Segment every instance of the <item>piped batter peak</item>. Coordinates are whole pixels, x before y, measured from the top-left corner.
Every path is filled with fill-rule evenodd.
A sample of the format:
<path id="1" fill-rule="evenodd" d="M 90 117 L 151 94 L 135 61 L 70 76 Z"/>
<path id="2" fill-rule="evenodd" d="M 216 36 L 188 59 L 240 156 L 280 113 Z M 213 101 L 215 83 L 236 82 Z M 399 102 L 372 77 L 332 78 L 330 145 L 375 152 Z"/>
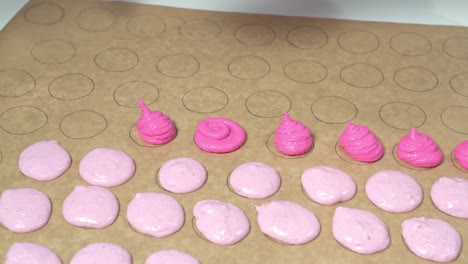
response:
<path id="1" fill-rule="evenodd" d="M 358 161 L 365 162 L 374 162 L 379 160 L 383 156 L 384 150 L 382 143 L 378 140 L 374 133 L 366 126 L 356 125 L 351 122 L 349 122 L 346 128 L 340 136 L 339 143 L 349 156 Z"/>
<path id="2" fill-rule="evenodd" d="M 433 139 L 427 135 L 423 133 L 419 133 L 415 128 L 412 128 L 409 134 L 403 137 L 400 141 L 397 146 L 397 153 L 399 158 L 404 161 L 416 167 L 429 168 L 438 166 L 443 160 L 443 155 L 440 149 Z"/>
<path id="3" fill-rule="evenodd" d="M 281 124 L 277 127 L 274 140 L 276 148 L 283 154 L 293 156 L 302 155 L 310 151 L 313 144 L 313 140 L 311 132 L 309 128 L 305 126 L 302 122 L 291 119 L 288 113 L 285 113 Z"/>
<path id="4" fill-rule="evenodd" d="M 159 111 L 151 111 L 144 103 L 142 99 L 139 99 L 138 102 L 142 112 L 140 118 L 137 120 L 136 125 L 140 138 L 144 141 L 150 144 L 157 145 L 161 145 L 165 144 L 169 142 L 175 137 L 176 133 L 176 129 L 174 124 L 170 118 Z"/>

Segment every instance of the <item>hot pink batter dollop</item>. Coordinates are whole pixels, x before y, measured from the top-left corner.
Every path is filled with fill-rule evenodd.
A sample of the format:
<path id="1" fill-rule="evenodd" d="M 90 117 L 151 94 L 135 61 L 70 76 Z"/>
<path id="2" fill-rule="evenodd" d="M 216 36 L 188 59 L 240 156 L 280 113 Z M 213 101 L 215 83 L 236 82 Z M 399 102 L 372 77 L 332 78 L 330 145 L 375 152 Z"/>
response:
<path id="1" fill-rule="evenodd" d="M 456 259 L 460 253 L 462 245 L 462 238 L 456 229 L 448 223 L 441 220 L 421 217 L 422 218 L 413 218 L 405 220 L 401 225 L 403 238 L 410 251 L 421 258 L 439 262 L 450 262 Z"/>
<path id="2" fill-rule="evenodd" d="M 234 192 L 244 197 L 257 199 L 266 198 L 277 192 L 280 187 L 281 181 L 280 177 L 277 171 L 270 166 L 263 163 L 255 162 L 251 162 L 242 164 L 232 171 L 229 177 L 229 185 Z"/>
<path id="3" fill-rule="evenodd" d="M 454 155 L 459 164 L 463 167 L 463 168 L 468 170 L 468 140 L 465 140 L 457 145 L 454 151 Z"/>
<path id="4" fill-rule="evenodd" d="M 309 152 L 313 144 L 313 140 L 311 132 L 309 128 L 305 126 L 302 122 L 291 119 L 288 113 L 284 113 L 283 119 L 281 123 L 277 128 L 275 132 L 275 138 L 274 140 L 276 148 L 283 154 L 292 156 L 305 154 L 305 153 Z"/>
<path id="5" fill-rule="evenodd" d="M 193 214 L 195 218 L 195 223 L 198 230 L 205 238 L 213 243 L 220 245 L 231 245 L 240 241 L 246 237 L 250 230 L 250 223 L 246 215 L 235 205 L 216 200 L 204 200 L 197 202 L 193 210 Z"/>
<path id="6" fill-rule="evenodd" d="M 316 216 L 310 211 L 298 204 L 288 201 L 275 201 L 263 204 L 257 207 L 258 214 L 257 219 L 261 231 L 268 236 L 276 240 L 287 244 L 296 245 L 308 243 L 313 240 L 319 235 L 321 228 L 320 223 Z"/>
<path id="7" fill-rule="evenodd" d="M 183 252 L 176 250 L 162 250 L 157 252 L 156 252 L 151 255 L 146 259 L 145 264 L 199 264 L 200 262 L 192 256 L 184 252 Z"/>
<path id="8" fill-rule="evenodd" d="M 71 165 L 71 158 L 69 153 L 60 145 L 55 141 L 40 141 L 29 146 L 21 152 L 19 159 L 19 170 L 26 176 L 41 181 L 47 181 L 55 179 L 62 175 Z"/>
<path id="9" fill-rule="evenodd" d="M 91 228 L 104 228 L 111 225 L 116 220 L 119 210 L 119 204 L 115 195 L 110 191 L 104 188 L 96 186 L 89 186 L 87 187 L 79 185 L 67 196 L 63 203 L 62 210 L 63 215 L 66 221 L 75 226 Z"/>
<path id="10" fill-rule="evenodd" d="M 372 254 L 386 249 L 390 244 L 390 237 L 388 229 L 385 223 L 376 216 L 368 211 L 343 207 L 338 207 L 335 211 L 333 218 L 333 225 L 332 229 L 335 239 L 343 246 L 357 253 L 364 254 Z"/>
<path id="11" fill-rule="evenodd" d="M 161 167 L 158 174 L 158 181 L 162 188 L 171 192 L 176 193 L 187 193 L 192 192 L 202 187 L 206 181 L 207 177 L 207 174 L 205 169 L 199 162 L 194 159 L 185 157 L 180 157 L 165 162 Z"/>
<path id="12" fill-rule="evenodd" d="M 365 162 L 374 162 L 379 160 L 383 156 L 384 150 L 382 143 L 377 139 L 375 135 L 367 126 L 355 125 L 351 122 L 349 122 L 346 128 L 342 133 L 339 138 L 339 143 L 349 156 L 358 161 Z"/>
<path id="13" fill-rule="evenodd" d="M 246 139 L 246 134 L 243 128 L 237 123 L 230 119 L 217 117 L 218 118 L 206 118 L 198 123 L 194 138 L 196 145 L 201 149 L 207 152 L 218 153 L 226 153 L 234 151 L 240 148 L 244 143 Z"/>
<path id="14" fill-rule="evenodd" d="M 443 159 L 443 155 L 440 149 L 433 139 L 427 135 L 423 133 L 419 133 L 415 128 L 412 128 L 409 134 L 401 139 L 397 146 L 397 153 L 399 158 L 404 161 L 416 167 L 429 168 L 437 166 L 441 163 Z"/>
<path id="15" fill-rule="evenodd" d="M 127 208 L 127 219 L 131 226 L 137 231 L 144 234 L 156 237 L 164 237 L 173 234 L 182 228 L 185 220 L 185 214 L 183 209 L 179 202 L 170 196 L 162 193 L 137 193 L 133 199 L 129 204 Z"/>
<path id="16" fill-rule="evenodd" d="M 322 166 L 316 166 L 318 167 L 313 167 L 303 172 L 301 179 L 302 186 L 307 195 L 314 201 L 320 204 L 327 205 L 332 205 L 338 203 L 347 201 L 353 198 L 356 193 L 356 185 L 352 177 L 346 173 L 340 170 L 334 168 Z"/>
<path id="17" fill-rule="evenodd" d="M 37 190 L 28 188 L 20 188 L 18 189 L 8 189 L 3 192 L 0 198 L 0 223 L 12 232 L 21 233 L 31 232 L 39 229 L 46 225 L 49 220 L 51 214 L 52 206 L 51 202 L 47 195 Z"/>
<path id="18" fill-rule="evenodd" d="M 423 195 L 423 191 L 421 187 L 411 176 L 399 171 L 381 171 L 369 177 L 365 187 L 366 193 L 371 202 L 383 210 L 396 213 L 402 213 L 411 211 L 417 208 L 422 203 Z"/>
<path id="19" fill-rule="evenodd" d="M 147 108 L 147 107 L 141 99 L 139 99 L 138 103 L 140 106 L 142 113 L 136 124 L 140 138 L 144 141 L 150 144 L 157 145 L 162 145 L 167 143 L 171 141 L 176 135 L 176 129 L 174 124 L 170 118 L 159 111 L 154 111 L 154 112 Z"/>
<path id="20" fill-rule="evenodd" d="M 438 209 L 447 214 L 455 217 L 464 218 L 468 219 L 468 180 L 463 179 L 459 178 L 447 177 L 442 177 L 432 185 L 431 192 L 431 198 L 434 204 Z"/>
<path id="21" fill-rule="evenodd" d="M 94 243 L 86 246 L 78 251 L 73 257 L 70 262 L 70 264 L 127 264 L 132 264 L 132 258 L 130 254 L 127 250 L 123 248 L 118 245 L 111 243 Z"/>
<path id="22" fill-rule="evenodd" d="M 52 251 L 48 248 L 44 246 L 38 244 L 32 243 L 14 243 L 8 250 L 4 264 L 62 264 L 62 262 L 58 256 Z"/>

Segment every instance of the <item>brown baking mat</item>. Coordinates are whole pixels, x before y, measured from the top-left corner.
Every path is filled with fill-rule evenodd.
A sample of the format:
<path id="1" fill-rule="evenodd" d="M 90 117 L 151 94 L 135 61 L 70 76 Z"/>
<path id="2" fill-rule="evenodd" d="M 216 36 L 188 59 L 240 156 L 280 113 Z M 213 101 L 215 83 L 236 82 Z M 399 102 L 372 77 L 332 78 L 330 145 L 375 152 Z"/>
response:
<path id="1" fill-rule="evenodd" d="M 78 250 L 87 244 L 98 241 L 114 242 L 129 250 L 135 263 L 142 263 L 153 252 L 164 249 L 177 249 L 190 253 L 204 263 L 428 263 L 414 255 L 404 246 L 399 225 L 404 219 L 420 216 L 442 219 L 453 225 L 468 242 L 468 221 L 451 217 L 435 209 L 430 199 L 430 186 L 441 176 L 468 177 L 468 172 L 456 167 L 452 159 L 453 148 L 468 136 L 468 29 L 460 27 L 431 26 L 208 12 L 114 2 L 74 1 L 51 0 L 29 2 L 0 33 L 0 189 L 30 187 L 46 192 L 54 204 L 50 221 L 43 229 L 27 234 L 15 234 L 0 227 L 0 253 L 2 257 L 13 242 L 28 241 L 47 245 L 67 263 Z M 343 206 L 369 210 L 384 220 L 390 229 L 392 244 L 386 251 L 370 256 L 359 255 L 340 246 L 331 235 L 331 221 L 336 206 L 321 206 L 307 199 L 301 190 L 300 176 L 305 169 L 319 165 L 332 166 L 343 170 L 353 176 L 358 186 L 358 195 Z M 87 152 L 98 147 L 120 148 L 134 158 L 137 168 L 134 178 L 122 186 L 111 188 L 121 203 L 120 215 L 114 225 L 102 230 L 81 229 L 65 222 L 61 214 L 63 199 L 79 184 L 86 184 L 78 174 L 79 161 Z M 160 166 L 169 159 L 180 156 L 190 156 L 200 161 L 208 170 L 208 179 L 204 187 L 193 193 L 182 195 L 170 194 L 182 204 L 186 213 L 186 223 L 178 233 L 165 238 L 146 237 L 133 231 L 126 222 L 126 206 L 137 192 L 166 192 L 157 185 L 155 176 Z M 284 246 L 269 240 L 258 229 L 254 205 L 278 199 L 292 200 L 313 211 L 320 220 L 323 229 L 317 240 L 302 246 Z M 250 219 L 251 231 L 245 239 L 236 245 L 225 247 L 212 244 L 198 237 L 192 227 L 192 208 L 201 199 L 217 199 L 233 203 L 242 209 Z M 389 169 L 403 171 L 413 176 L 423 187 L 425 197 L 422 205 L 413 212 L 401 214 L 388 213 L 375 207 L 366 197 L 364 187 L 366 180 L 375 172 Z M 61 177 L 49 182 L 38 182 L 23 176 L 17 166 L 18 156 L 25 147 L 40 140 L 58 140 L 70 153 L 73 160 L 71 168 Z M 274 166 L 282 177 L 281 190 L 272 197 L 262 200 L 250 200 L 234 195 L 226 185 L 228 174 L 240 163 L 258 161 Z M 246 144 L 236 152 L 219 155 L 201 152 L 192 141 L 197 121 L 210 116 L 228 117 L 242 124 L 249 135 Z M 386 146 L 383 159 L 373 164 L 356 164 L 340 156 L 335 148 L 339 135 L 350 120 L 370 127 Z M 445 159 L 441 165 L 432 169 L 412 169 L 399 164 L 393 156 L 393 148 L 412 126 L 428 134 L 441 146 Z M 272 134 L 286 111 L 312 129 L 316 145 L 309 155 L 293 158 L 277 154 L 272 143 Z M 178 130 L 177 139 L 161 147 L 146 146 L 137 138 L 133 126 L 140 113 L 136 100 L 142 97 L 152 109 L 162 111 L 174 120 Z M 456 263 L 468 263 L 468 250 L 466 246 Z"/>

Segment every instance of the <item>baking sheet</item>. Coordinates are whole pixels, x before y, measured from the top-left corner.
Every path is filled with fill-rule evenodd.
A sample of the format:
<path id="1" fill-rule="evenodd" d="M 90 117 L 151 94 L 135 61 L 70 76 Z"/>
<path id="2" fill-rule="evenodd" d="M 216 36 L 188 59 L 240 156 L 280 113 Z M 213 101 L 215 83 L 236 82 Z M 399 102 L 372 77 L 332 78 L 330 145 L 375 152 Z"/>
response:
<path id="1" fill-rule="evenodd" d="M 456 166 L 452 158 L 453 148 L 468 136 L 468 29 L 461 27 L 430 26 L 209 12 L 113 2 L 55 0 L 29 2 L 0 33 L 0 153 L 1 189 L 28 187 L 44 191 L 53 201 L 53 213 L 46 227 L 28 234 L 16 234 L 0 228 L 0 254 L 2 258 L 12 242 L 25 241 L 40 243 L 53 249 L 66 264 L 79 249 L 92 242 L 113 242 L 129 250 L 135 263 L 143 263 L 147 256 L 158 250 L 177 249 L 191 254 L 203 263 L 376 263 L 430 263 L 413 255 L 404 245 L 400 232 L 400 224 L 405 219 L 422 216 L 446 220 L 460 232 L 464 241 L 468 241 L 466 220 L 451 217 L 435 209 L 430 199 L 430 187 L 440 176 L 467 177 L 468 173 Z M 340 246 L 332 237 L 331 222 L 336 206 L 321 206 L 307 199 L 301 190 L 300 177 L 303 170 L 318 165 L 337 167 L 352 175 L 359 187 L 356 197 L 342 206 L 369 210 L 381 218 L 389 227 L 392 243 L 386 251 L 370 256 L 359 255 Z M 125 184 L 111 189 L 119 199 L 121 209 L 117 221 L 107 229 L 95 230 L 73 227 L 61 215 L 62 200 L 79 184 L 86 185 L 78 173 L 79 160 L 97 146 L 121 149 L 133 157 L 137 168 L 135 176 Z M 137 192 L 166 192 L 157 185 L 155 177 L 160 166 L 169 159 L 182 156 L 194 157 L 208 170 L 208 180 L 202 189 L 190 194 L 169 194 L 182 204 L 186 213 L 185 225 L 178 233 L 165 238 L 146 237 L 132 230 L 126 220 L 126 206 Z M 255 205 L 281 199 L 293 201 L 313 211 L 321 221 L 322 231 L 317 240 L 302 246 L 284 246 L 267 239 L 257 227 Z M 201 199 L 217 199 L 235 204 L 245 212 L 251 223 L 251 231 L 245 239 L 233 246 L 217 246 L 200 238 L 192 228 L 192 208 Z M 413 212 L 401 214 L 388 213 L 375 207 L 367 198 L 364 190 L 365 182 L 374 173 L 387 169 L 400 170 L 414 176 L 424 189 L 424 202 Z M 29 145 L 40 140 L 58 140 L 70 153 L 73 160 L 71 168 L 61 177 L 49 182 L 38 182 L 23 176 L 17 166 L 18 155 Z M 197 121 L 214 115 L 234 119 L 246 129 L 249 138 L 242 148 L 232 153 L 219 155 L 201 152 L 192 141 Z M 253 200 L 240 197 L 231 192 L 226 184 L 229 173 L 238 165 L 252 161 L 263 162 L 277 168 L 282 178 L 281 190 L 269 199 Z M 433 169 L 411 169 L 394 158 L 393 148 L 412 126 L 432 136 L 444 152 L 444 163 Z M 336 148 L 338 137 L 348 121 L 369 126 L 383 142 L 385 149 L 384 159 L 372 164 L 356 164 Z M 142 97 L 152 110 L 159 110 L 173 118 L 178 130 L 177 139 L 161 147 L 149 146 L 140 141 L 133 126 L 140 113 L 136 101 Z M 276 151 L 272 142 L 274 131 L 285 111 L 311 128 L 315 142 L 313 152 L 299 157 L 286 157 Z M 467 263 L 468 255 L 466 248 L 455 263 Z"/>

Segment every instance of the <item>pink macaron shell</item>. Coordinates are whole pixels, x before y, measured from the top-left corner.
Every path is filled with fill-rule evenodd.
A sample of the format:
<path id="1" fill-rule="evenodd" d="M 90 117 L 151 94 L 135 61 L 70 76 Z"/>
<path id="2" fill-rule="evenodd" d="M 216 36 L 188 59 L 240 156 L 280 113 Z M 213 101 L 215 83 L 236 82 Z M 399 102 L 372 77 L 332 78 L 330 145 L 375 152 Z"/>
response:
<path id="1" fill-rule="evenodd" d="M 304 171 L 301 178 L 302 187 L 309 198 L 318 203 L 324 205 L 331 205 L 347 201 L 353 198 L 356 193 L 356 185 L 352 177 L 343 171 L 335 168 L 320 166 L 316 166 Z"/>
<path id="2" fill-rule="evenodd" d="M 58 256 L 52 251 L 48 248 L 42 245 L 34 243 L 22 242 L 17 242 L 12 245 L 7 251 L 5 260 L 4 264 L 62 264 L 62 262 Z"/>
<path id="3" fill-rule="evenodd" d="M 283 119 L 282 121 L 275 131 L 275 137 L 274 142 L 277 149 L 283 154 L 293 156 L 302 155 L 310 151 L 313 144 L 313 140 L 311 132 L 309 128 L 305 126 L 302 122 L 291 119 L 288 113 L 284 113 Z"/>
<path id="4" fill-rule="evenodd" d="M 442 177 L 432 185 L 431 192 L 431 198 L 435 206 L 441 211 L 447 214 L 455 217 L 468 219 L 468 180 L 460 178 L 448 177 Z"/>
<path id="5" fill-rule="evenodd" d="M 305 244 L 315 239 L 319 235 L 321 228 L 320 223 L 316 216 L 310 211 L 298 204 L 288 201 L 274 201 L 260 205 L 256 208 L 258 213 L 257 220 L 258 224 L 262 232 L 273 239 L 286 244 L 294 245 Z"/>
<path id="6" fill-rule="evenodd" d="M 39 181 L 48 181 L 56 179 L 64 173 L 71 165 L 71 156 L 64 148 L 55 141 L 40 141 L 29 146 L 21 152 L 18 163 L 20 171 L 26 176 Z"/>
<path id="7" fill-rule="evenodd" d="M 105 148 L 96 148 L 84 156 L 80 162 L 79 171 L 82 178 L 87 182 L 92 185 L 103 187 L 114 187 L 123 184 L 132 178 L 135 172 L 135 164 L 132 158 L 127 154 L 120 150 Z"/>
<path id="8" fill-rule="evenodd" d="M 420 185 L 410 176 L 402 172 L 389 170 L 387 171 L 380 171 L 370 177 L 367 182 L 365 188 L 368 198 L 378 207 L 386 211 L 396 213 L 403 213 L 411 211 L 417 208 L 422 203 L 423 197 L 423 191 Z"/>
<path id="9" fill-rule="evenodd" d="M 163 250 L 156 252 L 151 255 L 146 259 L 145 264 L 200 264 L 200 262 L 195 258 L 187 253 L 176 250 Z"/>
<path id="10" fill-rule="evenodd" d="M 373 162 L 377 161 L 382 158 L 384 151 L 383 145 L 377 138 L 373 132 L 366 126 L 359 125 L 355 125 L 351 122 L 349 122 L 346 128 L 342 133 L 339 138 L 339 142 L 340 144 L 349 156 L 358 161 L 365 162 Z"/>
<path id="11" fill-rule="evenodd" d="M 373 254 L 385 250 L 390 244 L 390 238 L 389 231 L 385 223 L 376 216 L 368 211 L 343 207 L 337 207 L 333 219 L 333 224 L 332 231 L 335 238 L 341 245 L 350 250 L 362 254 Z"/>
<path id="12" fill-rule="evenodd" d="M 34 231 L 39 229 L 46 225 L 49 220 L 51 214 L 52 206 L 51 202 L 47 195 L 37 190 L 28 188 L 21 188 L 17 189 L 8 189 L 3 192 L 0 198 L 0 223 L 12 232 L 19 233 L 25 233 Z"/>
<path id="13" fill-rule="evenodd" d="M 181 157 L 166 161 L 161 167 L 158 174 L 158 181 L 161 187 L 168 191 L 175 193 L 189 193 L 197 190 L 203 186 L 206 181 L 207 177 L 207 173 L 205 169 L 199 162 L 194 159 L 186 157 Z"/>
<path id="14" fill-rule="evenodd" d="M 403 238 L 405 243 L 411 252 L 424 259 L 439 262 L 450 262 L 456 259 L 460 254 L 462 246 L 462 239 L 458 231 L 452 226 L 446 222 L 441 220 L 421 217 L 419 218 L 413 218 L 405 220 L 401 225 Z"/>
<path id="15" fill-rule="evenodd" d="M 92 228 L 104 228 L 110 226 L 116 219 L 119 212 L 119 203 L 115 195 L 110 191 L 104 188 L 96 186 L 89 186 L 87 187 L 79 185 L 68 195 L 64 201 L 62 208 L 62 213 L 66 221 L 71 224 L 79 227 Z"/>
<path id="16" fill-rule="evenodd" d="M 162 145 L 167 143 L 174 139 L 176 135 L 176 129 L 174 124 L 170 118 L 161 112 L 157 111 L 152 111 L 144 104 L 143 100 L 139 99 L 138 102 L 142 112 L 141 115 L 137 121 L 136 124 L 140 138 L 144 141 L 150 144 L 157 145 Z"/>
<path id="17" fill-rule="evenodd" d="M 207 152 L 216 153 L 225 153 L 232 152 L 240 148 L 246 142 L 246 134 L 244 129 L 236 122 L 227 118 L 217 117 L 203 119 L 199 122 L 194 137 L 194 141 L 199 148 Z"/>
<path id="18" fill-rule="evenodd" d="M 468 170 L 468 140 L 465 140 L 457 145 L 454 151 L 454 156 L 457 161 L 464 169 Z"/>
<path id="19" fill-rule="evenodd" d="M 173 234 L 182 228 L 185 220 L 185 214 L 183 209 L 179 202 L 170 196 L 162 193 L 137 193 L 127 207 L 127 219 L 132 228 L 138 232 L 147 235 L 157 237 L 165 237 Z"/>
<path id="20" fill-rule="evenodd" d="M 240 165 L 232 171 L 229 177 L 229 184 L 232 190 L 239 195 L 248 198 L 259 199 L 266 198 L 273 195 L 279 190 L 281 182 L 280 176 L 276 170 L 270 166 L 259 162 L 248 162 Z"/>
<path id="21" fill-rule="evenodd" d="M 93 243 L 86 246 L 79 250 L 73 257 L 70 262 L 70 264 L 132 264 L 132 258 L 129 252 L 125 249 L 118 245 L 111 243 L 105 243 L 102 242 L 98 243 Z"/>
<path id="22" fill-rule="evenodd" d="M 232 204 L 216 200 L 203 200 L 196 203 L 193 210 L 193 214 L 195 218 L 195 225 L 199 232 L 209 241 L 215 244 L 222 245 L 231 245 L 240 241 L 246 237 L 250 230 L 250 223 L 247 217 L 243 212 L 243 211 L 236 206 Z"/>
<path id="23" fill-rule="evenodd" d="M 397 146 L 397 154 L 400 159 L 415 167 L 430 168 L 438 166 L 443 160 L 443 154 L 438 145 L 434 141 L 431 137 L 423 133 L 419 133 L 415 128 L 412 128 L 410 132 L 400 140 Z"/>

